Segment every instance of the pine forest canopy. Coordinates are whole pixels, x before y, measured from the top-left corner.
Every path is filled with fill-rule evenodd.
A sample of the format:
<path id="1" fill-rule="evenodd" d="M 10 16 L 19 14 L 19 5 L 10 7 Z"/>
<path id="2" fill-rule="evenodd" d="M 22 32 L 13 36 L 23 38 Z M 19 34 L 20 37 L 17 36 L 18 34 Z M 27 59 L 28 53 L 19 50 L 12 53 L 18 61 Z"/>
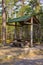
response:
<path id="1" fill-rule="evenodd" d="M 16 12 L 17 13 L 18 12 L 18 14 L 20 15 L 21 12 L 22 12 L 21 7 L 23 9 L 23 13 L 26 14 L 28 8 L 29 9 L 29 8 L 31 9 L 31 7 L 30 7 L 31 5 L 29 5 L 29 0 L 24 0 L 24 4 L 22 4 L 22 0 L 5 0 L 5 3 L 7 8 L 6 8 L 8 12 L 9 13 L 10 10 L 10 14 L 12 14 L 13 13 L 14 14 Z M 32 2 L 35 3 L 34 0 Z M 23 8 L 22 5 L 24 5 Z M 39 8 L 38 6 L 37 8 Z M 18 12 L 18 11 L 20 11 Z M 37 1 L 37 0 L 36 0 Z M 32 4 L 32 3 L 31 4 Z M 20 12 L 20 13 L 19 12 Z"/>

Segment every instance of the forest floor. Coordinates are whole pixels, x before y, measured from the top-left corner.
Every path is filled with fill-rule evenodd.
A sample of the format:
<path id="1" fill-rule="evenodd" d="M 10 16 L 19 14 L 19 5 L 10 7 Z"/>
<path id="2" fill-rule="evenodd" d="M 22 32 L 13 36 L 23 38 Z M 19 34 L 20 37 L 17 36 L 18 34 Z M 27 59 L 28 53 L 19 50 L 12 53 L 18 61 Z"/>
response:
<path id="1" fill-rule="evenodd" d="M 38 46 L 31 48 L 20 48 L 14 47 L 6 46 L 4 47 L 0 47 L 0 65 L 43 65 L 43 46 Z"/>

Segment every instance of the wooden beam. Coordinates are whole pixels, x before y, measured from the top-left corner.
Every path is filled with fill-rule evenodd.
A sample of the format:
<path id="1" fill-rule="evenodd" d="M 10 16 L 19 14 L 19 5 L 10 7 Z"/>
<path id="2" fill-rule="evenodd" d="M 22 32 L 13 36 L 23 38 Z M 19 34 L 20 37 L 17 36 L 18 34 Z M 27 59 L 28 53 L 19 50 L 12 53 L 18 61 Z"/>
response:
<path id="1" fill-rule="evenodd" d="M 18 26 L 18 27 L 22 25 L 17 25 L 9 23 L 7 23 L 7 25 L 12 26 Z M 34 25 L 38 26 L 39 24 L 32 23 L 34 24 L 30 23 L 25 24 L 23 25 Z"/>
<path id="2" fill-rule="evenodd" d="M 37 23 L 38 25 L 40 23 L 38 19 L 35 17 L 34 18 L 34 19 Z"/>

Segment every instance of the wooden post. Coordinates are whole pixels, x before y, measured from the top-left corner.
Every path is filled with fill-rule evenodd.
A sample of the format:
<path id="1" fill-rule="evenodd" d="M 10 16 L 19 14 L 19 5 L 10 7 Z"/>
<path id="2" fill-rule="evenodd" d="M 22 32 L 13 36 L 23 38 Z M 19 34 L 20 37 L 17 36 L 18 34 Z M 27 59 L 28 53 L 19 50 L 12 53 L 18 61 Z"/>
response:
<path id="1" fill-rule="evenodd" d="M 3 45 L 6 45 L 6 16 L 5 5 L 5 0 L 2 0 L 2 41 Z"/>
<path id="2" fill-rule="evenodd" d="M 39 39 L 39 45 L 41 42 L 41 24 L 39 24 L 39 36 L 40 34 Z"/>
<path id="3" fill-rule="evenodd" d="M 40 38 L 41 34 L 40 24 L 38 24 L 37 34 L 38 40 L 38 45 L 40 44 L 40 40 L 41 36 Z"/>
<path id="4" fill-rule="evenodd" d="M 17 39 L 17 22 L 15 22 L 15 39 Z"/>
<path id="5" fill-rule="evenodd" d="M 31 17 L 31 47 L 33 47 L 33 17 Z"/>
<path id="6" fill-rule="evenodd" d="M 19 34 L 21 40 L 22 38 L 22 27 L 20 27 L 20 33 Z"/>

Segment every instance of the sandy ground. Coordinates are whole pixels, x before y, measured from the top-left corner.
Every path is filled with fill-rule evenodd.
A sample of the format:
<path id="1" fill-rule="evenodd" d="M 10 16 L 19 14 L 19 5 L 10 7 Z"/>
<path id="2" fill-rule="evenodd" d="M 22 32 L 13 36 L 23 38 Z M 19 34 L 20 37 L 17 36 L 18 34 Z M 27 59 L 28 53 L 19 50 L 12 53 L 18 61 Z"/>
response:
<path id="1" fill-rule="evenodd" d="M 8 62 L 6 62 L 0 63 L 0 65 L 43 65 L 43 59 L 38 59 L 34 60 L 22 59 L 13 59 L 12 61 Z"/>
<path id="2" fill-rule="evenodd" d="M 6 47 L 1 47 L 0 50 L 0 65 L 43 65 L 43 46 L 41 46 L 34 48 L 18 48 L 12 47 L 6 46 L 8 47 L 4 46 Z"/>

